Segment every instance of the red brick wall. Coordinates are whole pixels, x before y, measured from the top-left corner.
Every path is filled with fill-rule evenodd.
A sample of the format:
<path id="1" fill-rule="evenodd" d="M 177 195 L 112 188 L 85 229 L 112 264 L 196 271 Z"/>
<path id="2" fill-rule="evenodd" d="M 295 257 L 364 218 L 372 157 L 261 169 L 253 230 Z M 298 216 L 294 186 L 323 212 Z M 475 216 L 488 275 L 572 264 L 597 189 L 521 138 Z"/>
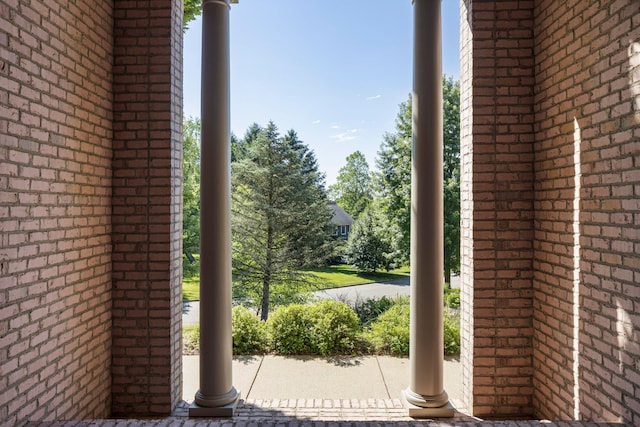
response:
<path id="1" fill-rule="evenodd" d="M 109 414 L 110 389 L 111 295 L 111 212 L 112 102 L 112 12 L 110 2 L 76 1 L 61 6 L 59 2 L 23 2 L 3 0 L 0 6 L 0 426 L 20 425 L 29 420 L 102 417 Z"/>
<path id="2" fill-rule="evenodd" d="M 182 36 L 181 32 L 182 4 L 180 0 L 133 1 L 115 0 L 114 95 L 113 226 L 113 347 L 112 370 L 113 414 L 128 415 L 169 414 L 181 397 L 181 210 Z"/>
<path id="3" fill-rule="evenodd" d="M 467 362 L 464 372 L 467 403 L 475 415 L 483 417 L 521 416 L 533 414 L 532 361 L 533 157 L 533 1 L 472 1 L 462 0 L 462 60 L 461 109 L 462 121 L 462 205 L 464 211 L 462 221 L 462 293 L 463 331 L 462 360 Z"/>
<path id="4" fill-rule="evenodd" d="M 619 1 L 586 1 L 573 4 L 560 1 L 536 1 L 536 110 L 535 293 L 535 404 L 538 415 L 549 418 L 621 419 L 635 425 L 640 425 L 640 321 L 640 271 L 639 250 L 640 116 L 634 108 L 633 84 L 640 76 L 631 56 L 635 43 L 640 42 L 640 3 L 634 0 Z M 574 363 L 580 375 L 575 390 Z M 578 361 L 573 355 L 574 344 L 579 353 Z M 578 324 L 574 320 L 574 307 L 579 317 Z"/>
<path id="5" fill-rule="evenodd" d="M 462 153 L 463 253 L 462 284 L 463 337 L 462 354 L 466 399 L 476 415 L 493 415 L 516 410 L 520 402 L 522 410 L 542 418 L 559 419 L 623 420 L 633 425 L 640 424 L 640 281 L 639 240 L 640 208 L 640 3 L 633 0 L 568 2 L 558 1 L 462 1 Z"/>

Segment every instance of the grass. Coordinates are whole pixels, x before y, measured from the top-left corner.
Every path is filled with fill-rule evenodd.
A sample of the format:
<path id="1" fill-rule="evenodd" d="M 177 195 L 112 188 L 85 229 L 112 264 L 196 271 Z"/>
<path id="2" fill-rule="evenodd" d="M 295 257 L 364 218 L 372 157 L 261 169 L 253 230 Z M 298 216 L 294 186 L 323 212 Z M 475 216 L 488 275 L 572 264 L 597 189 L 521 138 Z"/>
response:
<path id="1" fill-rule="evenodd" d="M 386 272 L 377 272 L 373 273 L 361 272 L 349 265 L 335 265 L 326 267 L 308 270 L 306 272 L 311 273 L 319 279 L 324 289 L 336 288 L 340 287 L 371 283 L 385 281 L 394 280 L 409 277 L 410 271 L 408 266 Z"/>
<path id="2" fill-rule="evenodd" d="M 199 291 L 200 279 L 198 274 L 194 276 L 189 278 L 183 278 L 182 286 L 183 296 L 183 300 L 200 300 Z"/>
<path id="3" fill-rule="evenodd" d="M 410 274 L 408 266 L 386 272 L 366 273 L 357 271 L 354 267 L 346 265 L 336 265 L 304 271 L 317 277 L 320 288 L 327 289 L 392 280 L 408 277 Z M 199 300 L 199 285 L 200 283 L 199 274 L 195 273 L 192 277 L 187 278 L 183 278 L 183 300 Z"/>

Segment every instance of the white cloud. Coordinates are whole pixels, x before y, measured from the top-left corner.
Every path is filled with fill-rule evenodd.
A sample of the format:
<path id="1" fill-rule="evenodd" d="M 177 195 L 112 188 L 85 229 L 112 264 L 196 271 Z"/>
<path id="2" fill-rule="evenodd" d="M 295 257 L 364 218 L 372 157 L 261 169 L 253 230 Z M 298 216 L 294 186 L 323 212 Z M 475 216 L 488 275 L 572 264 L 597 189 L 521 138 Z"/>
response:
<path id="1" fill-rule="evenodd" d="M 320 123 L 321 122 L 318 118 L 317 120 L 315 120 L 311 123 L 315 125 L 316 125 Z"/>
<path id="2" fill-rule="evenodd" d="M 383 96 L 380 94 L 376 94 L 378 95 L 366 97 L 366 100 L 368 101 L 377 100 L 375 99 L 379 99 Z"/>
<path id="3" fill-rule="evenodd" d="M 331 126 L 331 129 L 340 129 L 340 126 L 336 124 L 335 124 Z"/>
<path id="4" fill-rule="evenodd" d="M 350 129 L 346 131 L 332 136 L 330 137 L 340 143 L 343 142 L 351 141 L 357 139 L 357 135 L 358 129 Z"/>

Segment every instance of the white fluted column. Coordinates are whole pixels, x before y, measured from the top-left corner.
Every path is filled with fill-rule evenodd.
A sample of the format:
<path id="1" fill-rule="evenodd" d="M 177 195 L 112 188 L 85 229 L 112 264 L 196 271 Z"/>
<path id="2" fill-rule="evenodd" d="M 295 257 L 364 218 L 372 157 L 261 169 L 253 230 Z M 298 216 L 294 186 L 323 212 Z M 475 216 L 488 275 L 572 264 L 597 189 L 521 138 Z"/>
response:
<path id="1" fill-rule="evenodd" d="M 441 50 L 441 2 L 437 0 L 414 0 L 414 87 L 412 99 L 412 125 L 413 141 L 412 162 L 411 239 L 411 309 L 410 386 L 402 393 L 411 417 L 453 417 L 453 411 L 443 386 L 444 346 L 443 341 L 443 132 Z"/>
<path id="2" fill-rule="evenodd" d="M 195 402 L 189 409 L 189 416 L 232 416 L 239 398 L 239 393 L 232 384 L 231 283 L 231 208 L 230 175 L 230 105 L 229 0 L 203 0 L 202 11 L 201 139 L 201 181 L 200 198 L 201 220 L 200 259 L 200 387 L 195 396 Z"/>

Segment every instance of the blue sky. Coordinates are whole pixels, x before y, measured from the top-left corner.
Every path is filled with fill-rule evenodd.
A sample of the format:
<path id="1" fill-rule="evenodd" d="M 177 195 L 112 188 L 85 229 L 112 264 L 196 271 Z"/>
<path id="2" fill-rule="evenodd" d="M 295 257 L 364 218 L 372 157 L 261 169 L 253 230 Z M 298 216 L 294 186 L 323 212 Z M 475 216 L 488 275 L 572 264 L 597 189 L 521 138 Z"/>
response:
<path id="1" fill-rule="evenodd" d="M 412 88 L 412 55 L 413 21 L 411 0 L 241 0 L 230 10 L 231 40 L 231 130 L 241 138 L 252 122 L 264 125 L 272 119 L 282 133 L 294 128 L 302 140 L 314 150 L 321 170 L 327 174 L 327 184 L 333 183 L 347 156 L 358 149 L 364 153 L 371 169 L 375 169 L 375 158 L 385 132 L 392 132 L 399 104 L 406 100 Z M 188 117 L 200 117 L 201 18 L 189 24 L 184 41 L 184 114 Z M 459 80 L 459 0 L 443 0 L 443 73 Z"/>

